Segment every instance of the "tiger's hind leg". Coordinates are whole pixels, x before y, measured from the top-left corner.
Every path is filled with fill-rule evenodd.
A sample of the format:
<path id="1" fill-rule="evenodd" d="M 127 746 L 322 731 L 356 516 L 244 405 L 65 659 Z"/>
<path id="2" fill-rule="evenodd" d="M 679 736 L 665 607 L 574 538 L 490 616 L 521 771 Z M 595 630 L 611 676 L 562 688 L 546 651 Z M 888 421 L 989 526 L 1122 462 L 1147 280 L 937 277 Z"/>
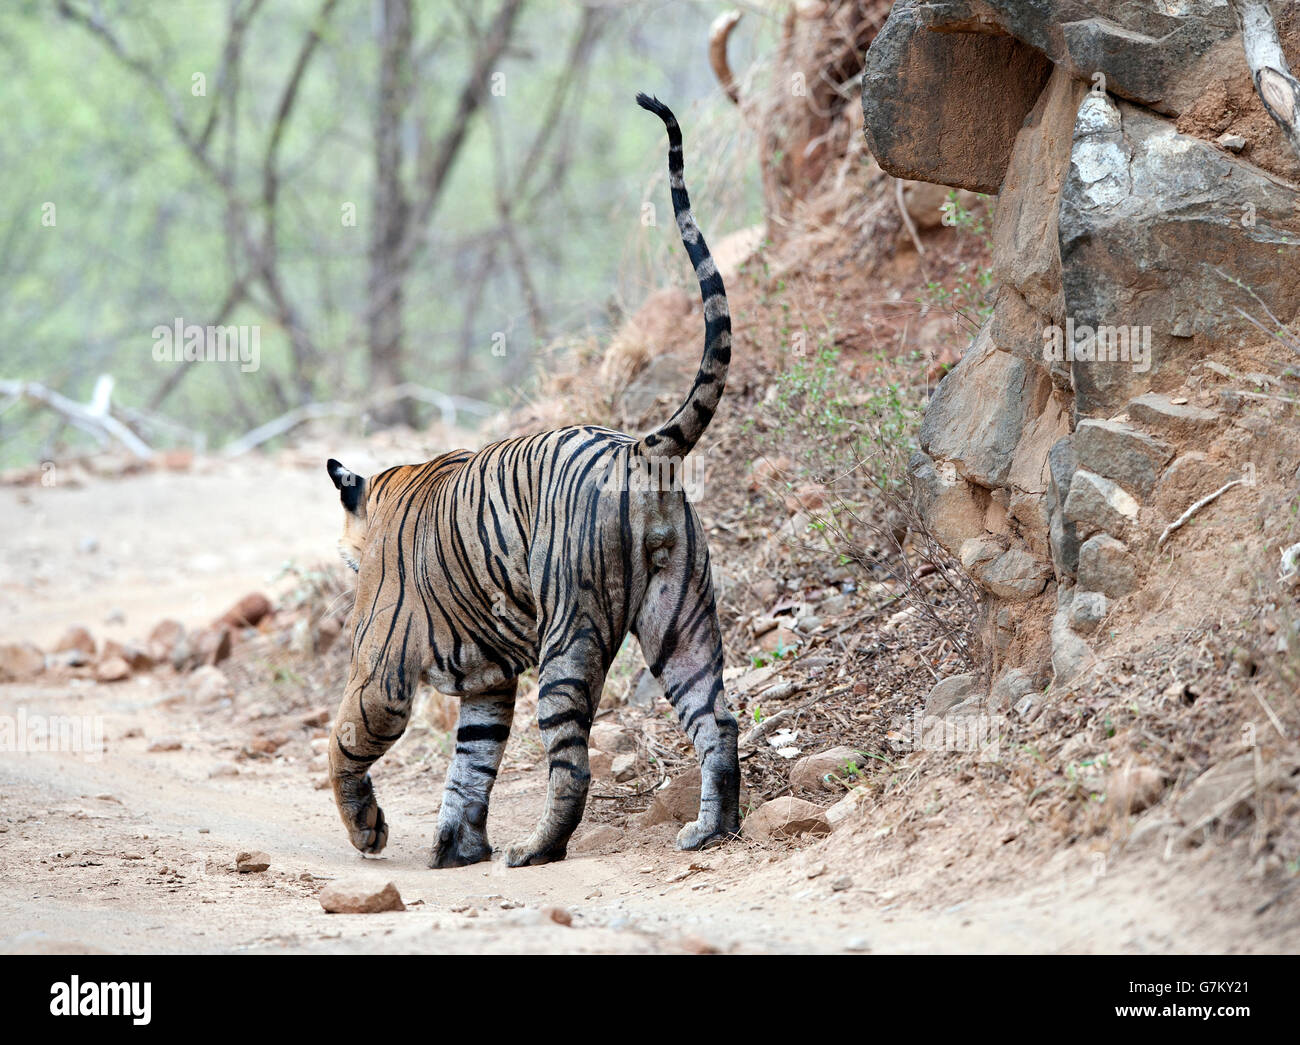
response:
<path id="1" fill-rule="evenodd" d="M 588 758 L 588 739 L 593 716 L 601 696 L 606 670 L 600 650 L 590 638 L 576 640 L 564 651 L 545 654 L 539 676 L 538 721 L 548 760 L 547 799 L 543 817 L 528 840 L 506 848 L 506 865 L 513 867 L 557 861 L 566 857 L 568 840 L 580 822 L 584 811 L 591 777 Z"/>
<path id="2" fill-rule="evenodd" d="M 636 633 L 651 672 L 660 683 L 697 753 L 701 770 L 701 794 L 698 818 L 684 827 L 677 836 L 677 847 L 686 851 L 710 847 L 739 832 L 739 764 L 737 752 L 738 726 L 727 706 L 722 682 L 723 652 L 710 571 L 708 549 L 698 517 L 688 505 L 669 563 L 652 574 L 636 622 Z"/>
<path id="3" fill-rule="evenodd" d="M 487 838 L 486 827 L 490 797 L 512 724 L 518 682 L 511 680 L 499 688 L 461 697 L 455 752 L 445 785 L 437 832 L 430 859 L 430 866 L 436 868 L 463 866 L 490 859 L 492 851 Z"/>

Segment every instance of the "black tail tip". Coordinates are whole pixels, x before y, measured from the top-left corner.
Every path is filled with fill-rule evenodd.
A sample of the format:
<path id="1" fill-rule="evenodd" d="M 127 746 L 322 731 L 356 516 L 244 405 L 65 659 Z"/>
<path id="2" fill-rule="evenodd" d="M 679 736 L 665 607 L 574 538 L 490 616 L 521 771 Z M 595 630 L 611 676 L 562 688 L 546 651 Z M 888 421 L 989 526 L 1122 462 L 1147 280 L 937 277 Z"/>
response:
<path id="1" fill-rule="evenodd" d="M 670 109 L 655 97 L 641 92 L 636 95 L 637 104 L 644 109 L 657 115 L 667 123 L 676 123 L 675 118 Z"/>

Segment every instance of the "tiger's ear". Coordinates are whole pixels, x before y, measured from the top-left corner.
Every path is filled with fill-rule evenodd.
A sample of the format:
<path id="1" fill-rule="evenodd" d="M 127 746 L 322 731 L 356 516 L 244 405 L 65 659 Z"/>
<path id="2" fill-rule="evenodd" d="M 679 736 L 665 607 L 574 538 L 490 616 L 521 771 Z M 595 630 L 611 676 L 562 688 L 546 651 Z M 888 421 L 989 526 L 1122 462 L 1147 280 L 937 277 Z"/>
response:
<path id="1" fill-rule="evenodd" d="M 335 486 L 340 492 L 341 504 L 349 512 L 357 515 L 359 506 L 363 504 L 365 485 L 365 479 L 349 470 L 334 458 L 327 461 L 327 471 Z"/>

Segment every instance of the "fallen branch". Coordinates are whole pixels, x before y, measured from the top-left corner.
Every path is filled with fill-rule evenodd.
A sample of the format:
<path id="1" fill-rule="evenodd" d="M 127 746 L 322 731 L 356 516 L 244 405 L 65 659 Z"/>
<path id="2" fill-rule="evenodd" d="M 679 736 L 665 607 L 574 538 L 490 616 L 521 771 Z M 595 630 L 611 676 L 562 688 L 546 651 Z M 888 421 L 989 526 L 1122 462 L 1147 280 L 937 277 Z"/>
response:
<path id="1" fill-rule="evenodd" d="M 230 443 L 222 450 L 226 457 L 237 457 L 309 421 L 327 417 L 357 416 L 404 399 L 413 399 L 439 407 L 443 424 L 450 426 L 455 425 L 458 412 L 490 417 L 497 409 L 487 403 L 466 397 L 448 394 L 419 385 L 404 383 L 382 392 L 359 404 L 333 402 L 305 404 L 261 425 Z"/>
<path id="2" fill-rule="evenodd" d="M 915 224 L 907 209 L 904 196 L 903 179 L 895 179 L 895 193 L 896 201 L 902 220 L 919 256 L 924 257 L 925 253 Z"/>
<path id="3" fill-rule="evenodd" d="M 155 452 L 128 427 L 108 413 L 112 379 L 101 377 L 97 383 L 94 397 L 89 405 L 82 405 L 34 381 L 0 380 L 0 394 L 16 399 L 25 399 L 42 405 L 66 418 L 73 425 L 95 438 L 101 445 L 110 440 L 118 442 L 136 457 L 145 460 L 151 459 Z"/>
<path id="4" fill-rule="evenodd" d="M 1282 130 L 1294 151 L 1300 156 L 1300 82 L 1292 75 L 1282 49 L 1270 8 L 1266 0 L 1230 0 L 1241 34 L 1244 51 L 1258 95 L 1265 109 Z"/>
<path id="5" fill-rule="evenodd" d="M 1177 519 L 1166 527 L 1157 541 L 1156 547 L 1160 548 L 1172 534 L 1188 522 L 1197 512 L 1213 502 L 1230 488 L 1246 483 L 1246 479 L 1236 479 L 1227 483 L 1212 493 L 1202 498 L 1193 504 Z"/>

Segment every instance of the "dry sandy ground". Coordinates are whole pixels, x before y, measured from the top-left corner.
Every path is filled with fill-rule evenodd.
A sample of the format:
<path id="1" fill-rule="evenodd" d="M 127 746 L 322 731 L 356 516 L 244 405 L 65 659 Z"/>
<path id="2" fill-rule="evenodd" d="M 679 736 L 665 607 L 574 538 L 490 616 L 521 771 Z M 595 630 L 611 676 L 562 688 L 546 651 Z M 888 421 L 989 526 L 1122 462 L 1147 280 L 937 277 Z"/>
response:
<path id="1" fill-rule="evenodd" d="M 601 847 L 577 843 L 564 863 L 512 870 L 495 863 L 438 872 L 425 868 L 442 782 L 422 755 L 431 735 L 410 735 L 374 776 L 393 833 L 383 858 L 364 860 L 349 847 L 327 790 L 318 790 L 306 731 L 271 758 L 239 758 L 247 737 L 234 714 L 216 714 L 172 697 L 176 687 L 163 674 L 110 686 L 81 683 L 0 687 L 0 716 L 51 714 L 99 717 L 107 744 L 102 756 L 0 751 L 0 951 L 650 952 L 713 949 L 735 952 L 1151 952 L 1293 951 L 1300 947 L 1300 918 L 1292 895 L 1255 914 L 1277 892 L 1241 879 L 1240 862 L 1212 849 L 1167 861 L 1149 850 L 1111 859 L 1103 875 L 1077 854 L 963 869 L 947 887 L 935 887 L 954 858 L 941 830 L 906 840 L 890 835 L 871 809 L 856 828 L 824 841 L 766 847 L 739 841 L 700 855 L 672 851 L 672 828 L 626 833 Z M 164 615 L 205 621 L 242 593 L 260 587 L 288 559 L 313 562 L 331 555 L 337 519 L 332 491 L 319 471 L 254 461 L 182 475 L 149 475 L 66 490 L 2 489 L 9 574 L 0 623 L 3 635 L 47 641 L 69 623 L 85 623 L 103 637 L 100 614 L 117 605 L 128 613 L 122 637 L 136 636 Z M 545 775 L 534 767 L 504 771 L 495 795 L 489 833 L 499 847 L 528 831 L 542 806 Z M 328 881 L 360 878 L 396 882 L 409 910 L 370 916 L 326 915 L 315 896 Z M 264 850 L 272 864 L 264 873 L 236 874 L 233 859 L 239 850 Z M 183 741 L 179 751 L 149 752 L 150 742 L 163 734 Z M 569 911 L 573 926 L 561 926 L 542 913 L 550 905 Z M 94 535 L 100 550 L 81 554 L 76 541 Z"/>

